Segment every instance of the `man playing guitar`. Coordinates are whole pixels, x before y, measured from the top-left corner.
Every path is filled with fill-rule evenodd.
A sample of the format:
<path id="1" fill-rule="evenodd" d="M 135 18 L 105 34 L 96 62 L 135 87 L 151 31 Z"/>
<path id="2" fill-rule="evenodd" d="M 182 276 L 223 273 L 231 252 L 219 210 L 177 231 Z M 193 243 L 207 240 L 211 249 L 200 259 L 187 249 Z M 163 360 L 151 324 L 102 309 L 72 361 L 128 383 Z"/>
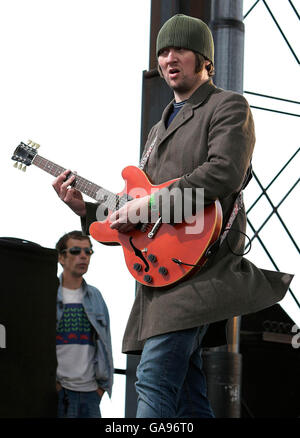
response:
<path id="1" fill-rule="evenodd" d="M 190 200 L 194 212 L 197 208 L 194 194 L 199 188 L 204 189 L 204 208 L 220 201 L 223 218 L 223 225 L 217 244 L 202 267 L 179 281 L 166 287 L 155 287 L 148 275 L 149 285 L 139 283 L 136 296 L 124 335 L 122 352 L 127 353 L 142 353 L 137 372 L 136 388 L 138 395 L 137 417 L 159 418 L 176 417 L 214 417 L 207 397 L 205 377 L 202 368 L 201 347 L 225 344 L 225 321 L 234 316 L 257 311 L 274 304 L 284 297 L 293 276 L 285 274 L 262 270 L 243 257 L 246 222 L 245 209 L 240 195 L 251 161 L 255 140 L 253 120 L 248 103 L 241 94 L 216 88 L 211 80 L 214 70 L 214 45 L 211 33 L 207 25 L 199 19 L 182 15 L 175 15 L 162 26 L 157 38 L 158 71 L 174 92 L 174 99 L 165 109 L 160 120 L 150 131 L 145 148 L 144 170 L 151 182 L 158 185 L 172 179 L 172 183 L 152 194 L 132 199 L 112 213 L 110 217 L 110 228 L 119 235 L 125 236 L 138 225 L 130 218 L 139 216 L 147 217 L 154 208 L 161 217 L 164 206 L 163 194 L 177 188 L 169 204 L 171 225 L 176 212 L 180 211 L 187 188 L 192 194 Z M 59 196 L 81 219 L 83 231 L 89 233 L 89 226 L 97 220 L 96 213 L 99 204 L 85 202 L 80 192 L 72 187 L 77 175 L 68 176 L 70 171 L 65 171 L 55 179 L 53 186 Z M 186 260 L 178 260 L 174 257 L 174 262 L 178 269 L 184 269 Z M 139 252 L 134 238 L 130 241 L 133 249 Z M 142 271 L 146 269 L 141 262 L 136 268 Z"/>

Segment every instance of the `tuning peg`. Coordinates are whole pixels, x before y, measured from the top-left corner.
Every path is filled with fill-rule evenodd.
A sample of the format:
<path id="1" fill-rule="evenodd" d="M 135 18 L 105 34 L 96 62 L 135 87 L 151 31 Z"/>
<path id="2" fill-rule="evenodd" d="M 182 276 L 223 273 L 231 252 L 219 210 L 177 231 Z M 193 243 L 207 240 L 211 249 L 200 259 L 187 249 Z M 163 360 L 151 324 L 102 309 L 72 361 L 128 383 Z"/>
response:
<path id="1" fill-rule="evenodd" d="M 15 162 L 13 166 L 15 168 L 19 167 L 18 166 L 18 162 Z"/>
<path id="2" fill-rule="evenodd" d="M 33 140 L 28 140 L 27 145 L 37 149 L 40 147 L 40 144 L 38 144 L 32 141 Z"/>
<path id="3" fill-rule="evenodd" d="M 26 170 L 26 166 L 24 165 L 22 169 L 23 172 L 27 171 Z"/>
<path id="4" fill-rule="evenodd" d="M 20 163 L 18 167 L 19 170 L 23 169 L 22 168 L 22 164 Z"/>

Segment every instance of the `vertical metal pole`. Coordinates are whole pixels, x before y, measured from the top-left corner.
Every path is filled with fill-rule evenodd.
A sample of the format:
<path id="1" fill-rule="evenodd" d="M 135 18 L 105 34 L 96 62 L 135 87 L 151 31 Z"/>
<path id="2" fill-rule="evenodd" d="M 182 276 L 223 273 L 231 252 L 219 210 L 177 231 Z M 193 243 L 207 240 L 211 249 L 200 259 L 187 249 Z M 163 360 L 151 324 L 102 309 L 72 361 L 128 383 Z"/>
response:
<path id="1" fill-rule="evenodd" d="M 213 34 L 215 46 L 215 65 L 216 73 L 214 81 L 217 86 L 224 89 L 236 91 L 242 93 L 243 89 L 244 32 L 243 15 L 243 0 L 211 0 L 211 12 L 210 27 Z M 208 385 L 208 394 L 214 410 L 216 417 L 234 418 L 241 417 L 241 380 L 242 358 L 239 352 L 240 329 L 241 317 L 236 317 L 228 321 L 227 326 L 227 351 L 222 347 L 213 349 L 205 355 L 206 361 L 206 370 Z"/>
<path id="2" fill-rule="evenodd" d="M 215 59 L 216 75 L 214 81 L 218 87 L 243 93 L 244 46 L 244 34 L 243 13 L 243 0 L 211 0 L 211 20 L 210 24 L 214 39 L 215 45 Z"/>
<path id="3" fill-rule="evenodd" d="M 240 334 L 241 318 L 240 316 L 228 320 L 227 327 L 227 343 L 228 351 L 231 352 L 235 353 L 239 353 Z"/>
<path id="4" fill-rule="evenodd" d="M 244 34 L 243 11 L 243 0 L 211 0 L 211 27 L 215 43 L 215 65 L 216 71 L 215 82 L 218 87 L 243 93 L 244 48 Z M 229 321 L 227 333 L 228 341 L 228 351 L 239 352 L 239 337 L 241 318 L 237 317 Z"/>

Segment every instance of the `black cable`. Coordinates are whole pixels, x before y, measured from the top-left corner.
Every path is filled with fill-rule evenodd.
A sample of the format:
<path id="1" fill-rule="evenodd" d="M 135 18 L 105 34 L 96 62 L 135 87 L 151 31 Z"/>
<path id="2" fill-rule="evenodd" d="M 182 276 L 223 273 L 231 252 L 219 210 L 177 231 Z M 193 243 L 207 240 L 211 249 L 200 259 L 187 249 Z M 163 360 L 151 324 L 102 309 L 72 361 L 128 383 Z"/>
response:
<path id="1" fill-rule="evenodd" d="M 186 263 L 181 261 L 181 260 L 174 258 L 170 259 L 175 263 L 181 265 L 196 267 L 202 267 L 202 265 L 192 264 Z"/>
<path id="2" fill-rule="evenodd" d="M 240 230 L 232 228 L 228 229 L 229 232 L 234 231 L 242 234 L 248 239 L 249 243 L 249 249 L 245 252 L 241 254 L 238 254 L 233 251 L 230 246 L 228 242 L 228 233 L 225 239 L 229 250 L 231 251 L 231 253 L 237 256 L 243 256 L 249 253 L 251 249 L 252 244 L 251 240 L 248 235 L 244 232 Z M 223 231 L 226 231 L 226 227 L 225 230 Z"/>

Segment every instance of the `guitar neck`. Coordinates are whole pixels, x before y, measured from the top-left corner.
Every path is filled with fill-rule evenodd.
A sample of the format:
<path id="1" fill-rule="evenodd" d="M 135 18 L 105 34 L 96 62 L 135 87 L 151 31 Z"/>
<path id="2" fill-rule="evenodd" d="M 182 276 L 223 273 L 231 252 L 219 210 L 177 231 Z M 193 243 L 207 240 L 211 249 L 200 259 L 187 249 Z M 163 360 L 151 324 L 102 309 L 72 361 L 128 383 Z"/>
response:
<path id="1" fill-rule="evenodd" d="M 116 203 L 116 199 L 118 196 L 110 192 L 82 177 L 76 174 L 76 178 L 73 187 L 85 194 L 91 198 L 98 201 L 105 200 L 107 205 L 111 210 L 115 210 Z M 35 165 L 41 169 L 55 177 L 56 177 L 63 173 L 66 169 L 58 165 L 53 162 L 48 160 L 37 154 L 32 162 Z"/>

